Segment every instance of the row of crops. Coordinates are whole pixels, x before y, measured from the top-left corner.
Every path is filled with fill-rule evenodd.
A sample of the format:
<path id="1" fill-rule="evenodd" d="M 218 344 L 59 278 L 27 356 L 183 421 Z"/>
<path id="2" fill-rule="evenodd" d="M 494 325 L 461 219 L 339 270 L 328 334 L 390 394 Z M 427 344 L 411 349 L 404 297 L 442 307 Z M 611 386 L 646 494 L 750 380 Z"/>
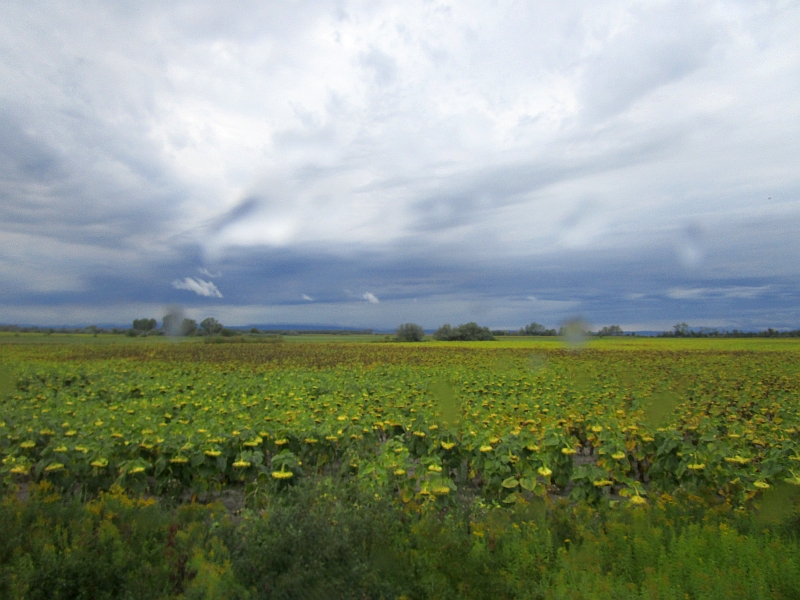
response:
<path id="1" fill-rule="evenodd" d="M 12 382 L 0 404 L 0 473 L 6 485 L 44 478 L 66 488 L 108 489 L 112 484 L 161 494 L 169 489 L 198 494 L 244 483 L 277 490 L 311 474 L 330 473 L 355 478 L 367 489 L 380 493 L 390 490 L 406 502 L 451 502 L 464 493 L 509 502 L 533 495 L 558 494 L 592 502 L 603 498 L 643 504 L 653 491 L 680 488 L 714 493 L 738 503 L 779 482 L 800 483 L 800 382 L 797 371 L 800 346 L 768 351 L 699 350 L 688 342 L 642 342 L 640 346 L 589 348 L 575 351 L 550 345 L 510 348 L 468 345 L 330 344 L 213 345 L 192 343 L 167 344 L 146 342 L 102 346 L 4 346 L 4 361 Z"/>

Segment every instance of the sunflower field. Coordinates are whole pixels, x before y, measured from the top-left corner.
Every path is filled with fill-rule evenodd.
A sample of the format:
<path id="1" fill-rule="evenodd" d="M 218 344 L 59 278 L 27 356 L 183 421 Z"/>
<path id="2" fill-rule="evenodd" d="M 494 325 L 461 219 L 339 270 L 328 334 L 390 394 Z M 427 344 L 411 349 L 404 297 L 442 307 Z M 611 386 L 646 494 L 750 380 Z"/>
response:
<path id="1" fill-rule="evenodd" d="M 378 495 L 389 494 L 410 506 L 447 505 L 469 497 L 508 505 L 538 497 L 568 498 L 574 501 L 647 504 L 653 494 L 680 489 L 714 496 L 739 506 L 776 484 L 800 485 L 800 345 L 792 340 L 725 343 L 684 340 L 601 341 L 577 350 L 553 342 L 477 343 L 315 343 L 223 344 L 136 340 L 116 343 L 4 343 L 2 358 L 7 386 L 0 402 L 0 475 L 6 487 L 45 480 L 62 490 L 81 488 L 92 494 L 116 486 L 139 493 L 207 496 L 237 485 L 255 496 L 280 492 L 307 477 L 323 474 L 355 480 L 362 489 Z"/>

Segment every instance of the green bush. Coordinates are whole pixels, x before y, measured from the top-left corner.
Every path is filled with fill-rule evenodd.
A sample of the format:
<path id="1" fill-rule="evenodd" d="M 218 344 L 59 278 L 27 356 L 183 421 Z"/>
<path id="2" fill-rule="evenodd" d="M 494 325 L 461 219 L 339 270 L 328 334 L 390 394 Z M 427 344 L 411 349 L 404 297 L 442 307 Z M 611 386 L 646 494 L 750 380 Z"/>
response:
<path id="1" fill-rule="evenodd" d="M 396 340 L 403 342 L 418 342 L 423 340 L 425 335 L 423 328 L 417 324 L 411 323 L 404 323 L 397 327 L 396 332 Z"/>
<path id="2" fill-rule="evenodd" d="M 494 336 L 488 327 L 482 327 L 474 322 L 470 322 L 453 328 L 450 324 L 446 324 L 439 328 L 433 335 L 436 340 L 443 341 L 487 341 L 494 340 Z"/>

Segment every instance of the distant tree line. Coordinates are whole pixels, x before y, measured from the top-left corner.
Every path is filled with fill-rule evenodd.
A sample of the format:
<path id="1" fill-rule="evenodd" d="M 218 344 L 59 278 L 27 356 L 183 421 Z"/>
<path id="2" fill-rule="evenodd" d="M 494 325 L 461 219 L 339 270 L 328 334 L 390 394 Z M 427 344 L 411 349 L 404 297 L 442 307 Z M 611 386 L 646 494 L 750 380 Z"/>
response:
<path id="1" fill-rule="evenodd" d="M 169 313 L 162 318 L 162 326 L 153 318 L 134 319 L 130 328 L 104 328 L 94 325 L 74 328 L 62 327 L 58 328 L 33 326 L 0 325 L 0 332 L 12 333 L 67 334 L 124 334 L 134 337 L 167 335 L 190 336 L 217 336 L 228 337 L 244 335 L 245 331 L 226 327 L 210 316 L 199 323 L 192 319 L 185 318 L 179 313 Z M 472 322 L 454 327 L 446 323 L 433 333 L 433 339 L 444 341 L 482 341 L 504 336 L 568 336 L 573 325 L 562 326 L 558 330 L 533 322 L 517 330 L 492 330 Z M 721 331 L 715 328 L 693 328 L 684 322 L 673 325 L 672 330 L 659 333 L 655 337 L 728 338 L 800 338 L 800 329 L 781 331 L 771 328 L 757 332 L 742 331 L 737 329 Z M 260 330 L 254 327 L 247 333 L 254 334 L 285 335 L 372 335 L 372 329 Z M 415 323 L 405 323 L 397 327 L 394 338 L 398 341 L 409 342 L 422 341 L 425 337 L 424 329 Z M 619 325 L 603 326 L 599 331 L 581 330 L 580 335 L 599 337 L 614 336 L 636 336 L 635 332 L 624 332 Z"/>
<path id="2" fill-rule="evenodd" d="M 493 334 L 488 327 L 482 327 L 473 321 L 456 327 L 446 324 L 437 329 L 433 335 L 434 339 L 440 341 L 487 341 L 495 339 Z M 422 341 L 426 334 L 420 325 L 412 323 L 405 323 L 397 327 L 396 332 L 395 339 L 402 342 L 415 342 Z"/>
<path id="3" fill-rule="evenodd" d="M 437 329 L 433 335 L 434 339 L 441 341 L 486 341 L 495 340 L 494 336 L 488 327 L 482 327 L 474 322 L 470 322 L 453 328 L 450 324 L 446 324 Z"/>
<path id="4" fill-rule="evenodd" d="M 626 332 L 618 325 L 605 326 L 596 331 L 583 328 L 579 322 L 569 323 L 556 330 L 534 322 L 517 330 L 490 330 L 473 322 L 455 327 L 445 324 L 433 333 L 433 338 L 442 341 L 468 341 L 491 340 L 496 337 L 513 336 L 554 336 L 567 337 L 573 334 L 596 337 L 636 336 L 636 332 Z M 758 332 L 746 332 L 735 329 L 731 331 L 722 331 L 707 328 L 693 329 L 685 323 L 679 323 L 673 327 L 672 331 L 660 333 L 655 337 L 721 337 L 734 338 L 779 337 L 783 338 L 800 337 L 800 330 L 780 331 L 771 328 Z M 417 324 L 405 323 L 397 328 L 395 339 L 404 342 L 422 341 L 425 336 L 423 328 Z"/>
<path id="5" fill-rule="evenodd" d="M 800 337 L 800 329 L 785 331 L 781 331 L 771 328 L 757 332 L 749 332 L 741 331 L 737 329 L 720 331 L 716 328 L 691 328 L 687 323 L 683 322 L 674 325 L 672 331 L 666 331 L 657 335 L 657 337 L 682 337 L 705 338 L 789 338 Z"/>
<path id="6" fill-rule="evenodd" d="M 162 325 L 159 330 L 155 319 L 134 319 L 132 329 L 128 330 L 128 335 L 150 335 L 195 336 L 209 336 L 220 335 L 227 336 L 240 335 L 241 332 L 226 328 L 213 317 L 206 318 L 198 324 L 196 320 L 183 317 L 181 311 L 173 311 L 166 314 L 162 319 Z"/>

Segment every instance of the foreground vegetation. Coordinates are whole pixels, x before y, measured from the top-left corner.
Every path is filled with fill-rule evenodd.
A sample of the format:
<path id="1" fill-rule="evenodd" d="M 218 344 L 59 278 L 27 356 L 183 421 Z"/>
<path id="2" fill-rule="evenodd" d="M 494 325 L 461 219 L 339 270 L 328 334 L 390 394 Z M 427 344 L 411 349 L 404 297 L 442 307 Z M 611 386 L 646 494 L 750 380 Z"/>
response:
<path id="1" fill-rule="evenodd" d="M 661 496 L 649 506 L 616 508 L 533 501 L 502 508 L 473 502 L 456 509 L 410 513 L 387 499 L 376 499 L 343 482 L 327 479 L 307 479 L 284 494 L 270 497 L 260 511 L 229 512 L 221 503 L 172 505 L 152 499 L 132 498 L 116 489 L 83 504 L 79 499 L 59 497 L 47 483 L 33 486 L 25 502 L 9 496 L 0 506 L 0 595 L 5 598 L 392 598 L 574 598 L 597 599 L 640 598 L 796 598 L 800 583 L 800 545 L 796 520 L 779 527 L 721 504 L 712 507 L 698 498 Z"/>
<path id="2" fill-rule="evenodd" d="M 209 344 L 148 338 L 115 343 L 2 343 L 8 389 L 3 393 L 0 432 L 4 497 L 0 517 L 6 535 L 1 552 L 3 597 L 205 597 L 612 598 L 795 597 L 800 586 L 800 549 L 794 508 L 800 481 L 800 409 L 798 405 L 800 345 L 790 340 L 604 340 L 578 350 L 550 342 L 511 341 L 486 344 Z"/>

